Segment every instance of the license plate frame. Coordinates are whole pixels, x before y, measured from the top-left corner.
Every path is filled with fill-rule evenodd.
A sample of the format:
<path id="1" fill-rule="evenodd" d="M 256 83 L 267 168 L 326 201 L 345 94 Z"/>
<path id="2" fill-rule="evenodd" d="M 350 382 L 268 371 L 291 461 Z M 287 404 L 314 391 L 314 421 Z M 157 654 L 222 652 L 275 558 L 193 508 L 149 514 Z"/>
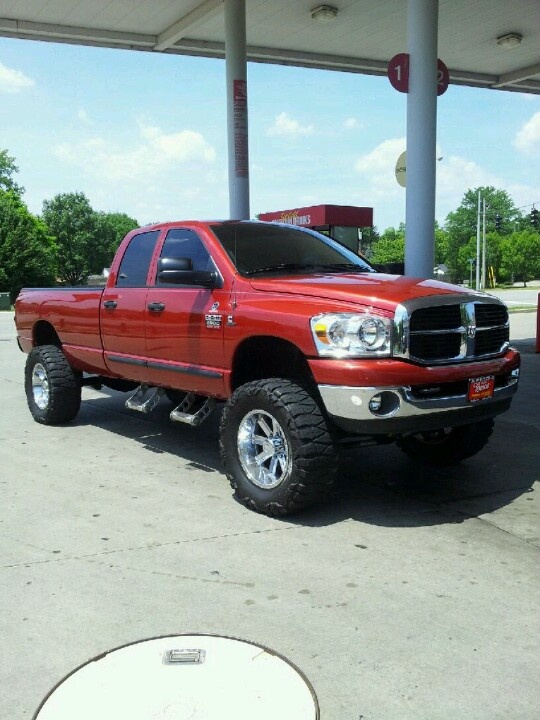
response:
<path id="1" fill-rule="evenodd" d="M 469 403 L 479 402 L 485 400 L 492 399 L 494 395 L 495 383 L 495 375 L 487 375 L 469 379 L 467 398 Z"/>

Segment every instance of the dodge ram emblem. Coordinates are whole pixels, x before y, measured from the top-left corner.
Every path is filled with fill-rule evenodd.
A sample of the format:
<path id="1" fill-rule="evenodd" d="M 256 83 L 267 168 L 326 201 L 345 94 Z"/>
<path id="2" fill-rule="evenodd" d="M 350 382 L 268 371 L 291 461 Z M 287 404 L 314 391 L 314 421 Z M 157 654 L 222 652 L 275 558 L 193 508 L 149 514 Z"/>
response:
<path id="1" fill-rule="evenodd" d="M 467 336 L 472 339 L 475 337 L 476 333 L 477 327 L 475 323 L 471 323 L 467 325 Z"/>

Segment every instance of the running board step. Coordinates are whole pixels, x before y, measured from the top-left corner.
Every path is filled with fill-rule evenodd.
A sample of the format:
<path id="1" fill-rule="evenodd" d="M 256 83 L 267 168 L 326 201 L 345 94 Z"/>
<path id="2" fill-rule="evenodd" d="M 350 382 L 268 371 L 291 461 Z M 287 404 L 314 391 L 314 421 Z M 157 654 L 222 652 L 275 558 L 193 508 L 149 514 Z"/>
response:
<path id="1" fill-rule="evenodd" d="M 157 388 L 142 384 L 137 389 L 135 393 L 126 401 L 125 406 L 129 409 L 141 412 L 147 414 L 153 410 L 159 402 L 163 394 L 163 388 Z"/>
<path id="2" fill-rule="evenodd" d="M 193 393 L 188 393 L 184 399 L 170 414 L 170 418 L 172 421 L 185 423 L 194 426 L 198 426 L 207 419 L 212 412 L 216 404 L 216 400 L 211 397 L 207 398 L 199 408 L 194 412 L 190 412 L 201 398 Z"/>

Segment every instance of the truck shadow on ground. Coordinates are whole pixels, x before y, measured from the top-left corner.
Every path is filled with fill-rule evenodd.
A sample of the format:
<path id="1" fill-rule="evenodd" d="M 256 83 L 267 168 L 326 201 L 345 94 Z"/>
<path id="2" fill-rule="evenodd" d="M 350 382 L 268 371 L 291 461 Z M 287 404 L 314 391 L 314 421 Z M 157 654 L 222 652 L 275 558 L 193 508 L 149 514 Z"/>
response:
<path id="1" fill-rule="evenodd" d="M 512 420 L 509 412 L 497 420 L 494 433 L 489 444 L 481 453 L 460 465 L 448 468 L 431 468 L 410 459 L 394 445 L 344 450 L 341 455 L 337 482 L 326 501 L 317 507 L 283 518 L 283 523 L 320 527 L 351 519 L 380 526 L 399 527 L 413 527 L 462 522 L 468 518 L 492 512 L 509 504 L 518 497 L 531 491 L 538 474 L 540 435 L 538 429 Z M 84 400 L 76 424 L 96 426 L 132 441 L 140 442 L 148 452 L 159 454 L 165 453 L 178 457 L 190 468 L 213 474 L 217 483 L 229 485 L 222 471 L 218 447 L 220 409 L 216 410 L 202 426 L 196 428 L 169 421 L 169 412 L 173 407 L 164 399 L 149 416 L 124 409 L 125 394 L 105 390 Z M 518 437 L 519 441 L 509 444 L 508 437 Z"/>
<path id="2" fill-rule="evenodd" d="M 522 354 L 536 354 L 536 338 L 530 337 L 532 338 L 526 338 L 511 342 L 512 346 L 516 348 Z"/>

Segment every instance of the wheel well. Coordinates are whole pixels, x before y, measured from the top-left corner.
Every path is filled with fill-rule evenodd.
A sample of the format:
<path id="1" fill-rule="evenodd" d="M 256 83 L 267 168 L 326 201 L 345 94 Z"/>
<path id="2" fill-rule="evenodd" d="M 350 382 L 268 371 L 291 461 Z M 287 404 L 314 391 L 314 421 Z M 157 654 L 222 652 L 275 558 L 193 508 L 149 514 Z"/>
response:
<path id="1" fill-rule="evenodd" d="M 293 344 L 281 339 L 269 336 L 262 336 L 247 339 L 237 348 L 233 362 L 231 383 L 233 392 L 239 386 L 251 381 L 274 377 L 285 378 L 304 384 L 315 382 L 306 359 L 302 352 Z"/>
<path id="2" fill-rule="evenodd" d="M 33 343 L 34 347 L 44 345 L 53 345 L 61 348 L 61 342 L 53 326 L 48 321 L 38 321 L 33 328 L 33 337 L 34 341 Z"/>

